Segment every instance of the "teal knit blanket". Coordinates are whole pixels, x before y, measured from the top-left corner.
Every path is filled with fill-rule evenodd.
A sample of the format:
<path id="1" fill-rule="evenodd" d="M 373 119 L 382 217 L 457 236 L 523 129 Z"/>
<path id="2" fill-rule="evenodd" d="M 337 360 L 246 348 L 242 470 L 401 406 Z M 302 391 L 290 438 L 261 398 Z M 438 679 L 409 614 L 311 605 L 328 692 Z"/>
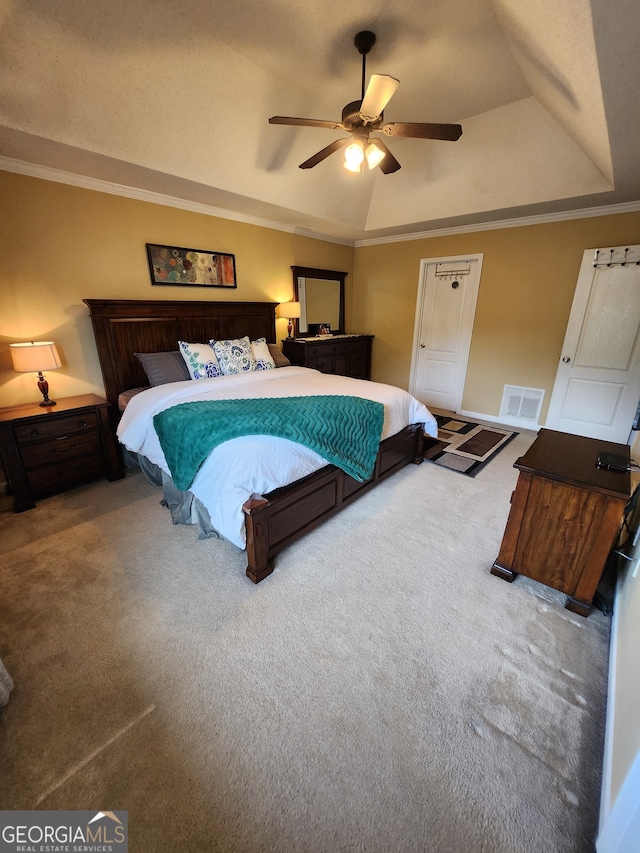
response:
<path id="1" fill-rule="evenodd" d="M 223 442 L 246 435 L 269 435 L 285 438 L 310 448 L 360 482 L 365 481 L 372 475 L 378 450 L 384 418 L 384 407 L 382 403 L 351 396 L 326 395 L 277 398 L 240 399 L 216 401 L 198 401 L 179 404 L 155 415 L 153 421 L 170 471 L 177 488 L 185 490 L 190 487 L 197 472 L 212 450 Z"/>

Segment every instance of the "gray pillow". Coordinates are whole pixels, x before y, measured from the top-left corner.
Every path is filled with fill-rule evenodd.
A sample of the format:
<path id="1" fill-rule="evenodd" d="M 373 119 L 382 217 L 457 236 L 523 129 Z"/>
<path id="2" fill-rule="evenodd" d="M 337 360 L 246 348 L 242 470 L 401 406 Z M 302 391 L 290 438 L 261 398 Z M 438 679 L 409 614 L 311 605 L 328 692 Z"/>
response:
<path id="1" fill-rule="evenodd" d="M 155 386 L 190 379 L 189 371 L 179 351 L 143 353 L 134 353 L 141 363 L 148 378 L 151 386 Z"/>
<path id="2" fill-rule="evenodd" d="M 280 347 L 276 344 L 268 343 L 268 347 L 272 357 L 274 360 L 276 368 L 287 366 L 290 366 L 291 364 L 290 360 L 284 355 Z"/>

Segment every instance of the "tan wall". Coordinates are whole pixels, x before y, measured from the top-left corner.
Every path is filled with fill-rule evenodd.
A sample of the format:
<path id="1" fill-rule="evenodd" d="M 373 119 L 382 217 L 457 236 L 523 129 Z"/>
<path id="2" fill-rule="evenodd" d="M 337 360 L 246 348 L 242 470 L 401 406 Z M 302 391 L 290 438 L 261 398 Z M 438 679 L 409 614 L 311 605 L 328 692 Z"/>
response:
<path id="1" fill-rule="evenodd" d="M 462 409 L 474 412 L 498 416 L 505 383 L 545 389 L 542 424 L 548 405 L 584 249 L 640 243 L 640 212 L 616 215 L 431 238 L 356 248 L 351 330 L 374 334 L 373 379 L 408 388 L 419 273 L 421 259 L 483 253 L 484 257 Z"/>
<path id="2" fill-rule="evenodd" d="M 353 280 L 353 248 L 274 230 L 0 171 L 0 196 L 4 201 L 0 227 L 0 244 L 3 258 L 0 268 L 0 407 L 40 399 L 34 375 L 13 373 L 8 344 L 30 339 L 54 339 L 62 356 L 63 368 L 48 374 L 51 398 L 87 392 L 103 394 L 103 385 L 87 309 L 82 298 L 123 298 L 250 301 L 257 300 L 289 301 L 293 298 L 292 265 L 348 271 L 347 289 Z M 235 253 L 238 289 L 151 286 L 145 247 L 148 242 Z M 278 320 L 278 338 L 286 337 L 286 320 Z"/>
<path id="3" fill-rule="evenodd" d="M 14 341 L 51 338 L 59 345 L 64 368 L 49 375 L 52 397 L 92 391 L 102 393 L 102 381 L 84 298 L 214 299 L 287 301 L 292 298 L 291 264 L 346 270 L 346 331 L 374 333 L 373 378 L 408 388 L 420 259 L 480 253 L 485 254 L 463 403 L 465 410 L 497 416 L 505 383 L 545 389 L 544 419 L 584 248 L 640 242 L 640 212 L 399 242 L 356 249 L 283 232 L 0 171 L 0 194 L 11 202 L 0 222 L 0 242 L 5 260 L 0 266 L 0 406 L 34 400 L 34 377 L 13 373 L 7 345 Z M 145 251 L 146 241 L 211 249 L 235 253 L 239 287 L 235 290 L 151 286 Z M 279 320 L 278 337 L 286 336 L 286 321 Z"/>

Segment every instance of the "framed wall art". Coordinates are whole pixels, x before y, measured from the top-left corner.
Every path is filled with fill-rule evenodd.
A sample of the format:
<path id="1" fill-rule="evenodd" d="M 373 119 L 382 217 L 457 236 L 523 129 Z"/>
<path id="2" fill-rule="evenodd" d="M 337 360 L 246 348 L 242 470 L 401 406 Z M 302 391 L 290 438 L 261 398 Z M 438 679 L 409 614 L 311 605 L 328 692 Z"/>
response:
<path id="1" fill-rule="evenodd" d="M 146 246 L 152 285 L 218 287 L 237 288 L 235 264 L 235 258 L 233 254 L 146 243 Z"/>

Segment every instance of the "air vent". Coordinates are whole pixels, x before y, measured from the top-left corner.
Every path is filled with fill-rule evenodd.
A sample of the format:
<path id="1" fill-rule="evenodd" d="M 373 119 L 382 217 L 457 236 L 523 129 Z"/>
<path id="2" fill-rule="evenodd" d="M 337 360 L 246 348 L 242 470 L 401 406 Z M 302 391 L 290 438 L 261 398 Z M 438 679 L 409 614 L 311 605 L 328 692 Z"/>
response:
<path id="1" fill-rule="evenodd" d="M 503 395 L 500 412 L 500 417 L 510 421 L 514 420 L 532 425 L 537 425 L 544 396 L 544 390 L 517 386 L 505 385 Z"/>

